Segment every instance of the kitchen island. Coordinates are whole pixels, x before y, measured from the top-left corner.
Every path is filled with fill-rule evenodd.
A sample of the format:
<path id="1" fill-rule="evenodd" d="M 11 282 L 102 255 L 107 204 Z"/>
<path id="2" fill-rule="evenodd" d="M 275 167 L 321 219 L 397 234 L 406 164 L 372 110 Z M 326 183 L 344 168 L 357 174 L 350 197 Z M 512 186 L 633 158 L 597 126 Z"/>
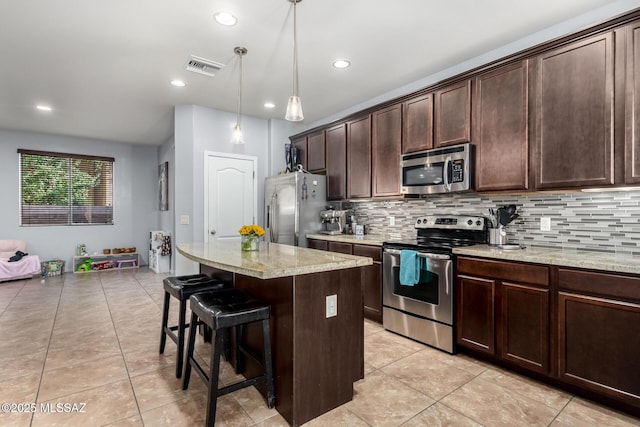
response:
<path id="1" fill-rule="evenodd" d="M 270 243 L 261 243 L 259 251 L 242 252 L 239 241 L 218 241 L 209 243 L 178 244 L 176 250 L 185 257 L 200 264 L 200 272 L 218 277 L 229 275 L 235 287 L 271 304 L 271 320 L 272 350 L 275 381 L 276 409 L 292 425 L 300 425 L 353 399 L 353 383 L 364 376 L 363 308 L 361 286 L 362 268 L 373 263 L 371 258 Z M 259 328 L 247 328 L 247 343 L 259 350 L 262 341 Z M 336 314 L 328 317 L 327 296 L 337 296 Z M 248 378 L 262 371 L 258 366 L 250 364 L 248 359 L 245 374 Z"/>

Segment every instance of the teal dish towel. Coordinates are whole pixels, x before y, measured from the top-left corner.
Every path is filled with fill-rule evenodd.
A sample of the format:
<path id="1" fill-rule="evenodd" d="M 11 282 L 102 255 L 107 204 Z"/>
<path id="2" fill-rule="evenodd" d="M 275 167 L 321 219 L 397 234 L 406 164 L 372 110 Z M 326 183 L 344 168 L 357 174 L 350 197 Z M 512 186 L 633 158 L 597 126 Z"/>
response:
<path id="1" fill-rule="evenodd" d="M 413 286 L 419 282 L 420 274 L 420 265 L 417 251 L 409 250 L 401 250 L 400 257 L 400 271 L 399 276 L 400 284 L 406 286 Z"/>

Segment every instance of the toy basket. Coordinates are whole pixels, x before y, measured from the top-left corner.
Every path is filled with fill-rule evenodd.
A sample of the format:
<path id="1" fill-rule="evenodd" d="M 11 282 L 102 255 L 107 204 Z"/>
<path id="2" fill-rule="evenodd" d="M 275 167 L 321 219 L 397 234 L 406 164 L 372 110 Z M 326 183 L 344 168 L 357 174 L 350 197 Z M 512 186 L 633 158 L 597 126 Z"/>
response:
<path id="1" fill-rule="evenodd" d="M 43 277 L 58 276 L 62 274 L 64 270 L 65 260 L 56 259 L 52 260 L 41 262 L 41 272 Z"/>

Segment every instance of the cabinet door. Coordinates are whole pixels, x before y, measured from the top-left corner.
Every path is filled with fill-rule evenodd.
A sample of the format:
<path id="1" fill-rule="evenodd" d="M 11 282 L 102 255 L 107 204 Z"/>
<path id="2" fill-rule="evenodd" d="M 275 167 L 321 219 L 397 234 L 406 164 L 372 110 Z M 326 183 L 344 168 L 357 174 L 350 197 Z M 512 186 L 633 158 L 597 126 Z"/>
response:
<path id="1" fill-rule="evenodd" d="M 307 160 L 308 170 L 314 172 L 320 171 L 326 169 L 325 154 L 325 131 L 322 130 L 308 135 L 307 142 Z"/>
<path id="2" fill-rule="evenodd" d="M 345 124 L 341 124 L 326 130 L 326 155 L 327 195 L 327 200 L 339 200 L 346 199 L 346 128 Z"/>
<path id="3" fill-rule="evenodd" d="M 631 303 L 564 292 L 560 292 L 558 298 L 559 312 L 558 317 L 559 375 L 562 380 L 589 390 L 593 390 L 637 406 L 640 404 L 640 370 L 638 366 L 640 358 L 640 305 Z"/>
<path id="4" fill-rule="evenodd" d="M 435 129 L 434 146 L 437 147 L 462 143 L 469 142 L 471 137 L 471 80 L 467 80 L 436 91 L 435 96 Z"/>
<path id="5" fill-rule="evenodd" d="M 371 123 L 370 114 L 365 117 L 351 121 L 347 123 L 347 198 L 364 198 L 371 197 Z"/>
<path id="6" fill-rule="evenodd" d="M 473 141 L 476 145 L 476 191 L 517 190 L 528 190 L 528 107 L 527 60 L 517 64 L 508 66 L 476 78 L 474 85 Z"/>
<path id="7" fill-rule="evenodd" d="M 370 265 L 363 268 L 362 281 L 362 287 L 364 311 L 365 317 L 382 324 L 382 252 L 381 248 L 370 246 L 353 244 L 353 254 L 356 255 L 371 257 L 374 261 L 373 265 Z"/>
<path id="8" fill-rule="evenodd" d="M 536 187 L 540 189 L 596 186 L 614 184 L 613 165 L 613 94 L 614 74 L 613 33 L 605 33 L 540 55 L 535 61 L 535 87 L 533 92 L 535 99 Z"/>
<path id="9" fill-rule="evenodd" d="M 404 102 L 403 107 L 403 124 L 402 147 L 402 154 L 425 150 L 433 148 L 433 94 L 428 94 Z"/>
<path id="10" fill-rule="evenodd" d="M 494 304 L 496 285 L 496 280 L 484 279 L 459 275 L 457 281 L 457 343 L 462 346 L 491 355 L 495 355 L 495 321 L 494 317 L 495 309 Z"/>
<path id="11" fill-rule="evenodd" d="M 291 145 L 298 149 L 298 164 L 302 164 L 303 168 L 307 169 L 307 137 L 299 137 L 291 140 Z"/>
<path id="12" fill-rule="evenodd" d="M 401 148 L 402 126 L 402 105 L 398 104 L 372 114 L 372 124 L 373 128 L 372 137 L 372 149 L 373 171 L 372 188 L 374 197 L 381 196 L 391 196 L 400 194 L 400 164 Z"/>
<path id="13" fill-rule="evenodd" d="M 502 282 L 501 291 L 501 324 L 500 328 L 502 336 L 500 354 L 502 358 L 534 371 L 549 374 L 549 290 L 518 284 Z"/>
<path id="14" fill-rule="evenodd" d="M 640 73 L 640 21 L 627 26 L 627 58 L 626 103 L 625 110 L 626 118 L 625 153 L 625 183 L 632 184 L 640 183 L 640 78 L 637 73 Z"/>

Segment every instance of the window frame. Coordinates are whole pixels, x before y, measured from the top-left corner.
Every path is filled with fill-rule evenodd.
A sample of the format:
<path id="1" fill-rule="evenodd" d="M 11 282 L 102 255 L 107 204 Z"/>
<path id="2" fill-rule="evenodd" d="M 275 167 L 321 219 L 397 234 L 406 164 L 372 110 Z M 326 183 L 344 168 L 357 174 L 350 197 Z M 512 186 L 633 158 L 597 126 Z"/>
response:
<path id="1" fill-rule="evenodd" d="M 20 227 L 59 226 L 90 226 L 115 225 L 114 187 L 115 183 L 115 159 L 111 157 L 67 153 L 51 152 L 38 150 L 18 149 L 19 188 L 18 197 L 18 214 Z M 36 222 L 31 223 L 25 220 L 29 216 L 25 216 L 23 192 L 23 186 L 24 182 L 23 169 L 24 164 L 23 155 L 29 155 L 45 157 L 57 157 L 66 159 L 70 162 L 77 160 L 84 160 L 106 162 L 110 163 L 110 171 L 106 171 L 110 177 L 102 193 L 106 200 L 105 204 L 101 206 L 87 205 L 91 207 L 91 220 L 84 222 L 73 221 L 78 213 L 78 208 L 82 206 L 73 204 L 71 192 L 73 188 L 73 172 L 68 176 L 67 191 L 69 196 L 67 205 L 50 205 L 68 209 L 66 222 L 44 222 L 40 223 Z M 106 221 L 96 222 L 90 222 L 95 218 L 93 209 L 97 207 L 105 207 L 110 209 L 105 209 Z M 73 170 L 70 166 L 70 172 Z"/>

